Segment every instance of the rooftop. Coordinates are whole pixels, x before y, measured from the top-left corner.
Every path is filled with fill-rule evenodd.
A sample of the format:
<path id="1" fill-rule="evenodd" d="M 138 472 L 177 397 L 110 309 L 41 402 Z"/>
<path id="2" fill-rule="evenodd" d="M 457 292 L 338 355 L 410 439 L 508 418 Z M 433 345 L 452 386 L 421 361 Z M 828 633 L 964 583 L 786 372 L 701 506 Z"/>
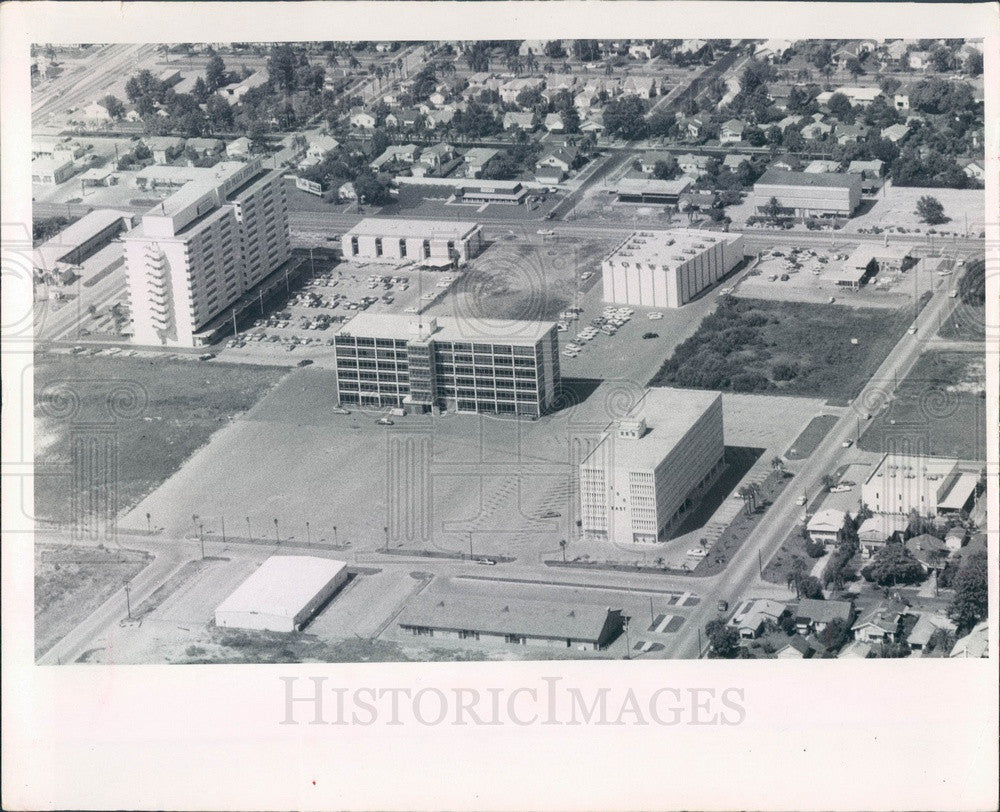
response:
<path id="1" fill-rule="evenodd" d="M 672 269 L 720 243 L 729 244 L 739 240 L 741 235 L 734 233 L 714 232 L 691 229 L 676 229 L 669 231 L 640 231 L 634 232 L 608 255 L 607 259 L 618 262 L 628 262 L 642 263 L 667 269 Z"/>
<path id="2" fill-rule="evenodd" d="M 347 566 L 345 562 L 311 556 L 271 556 L 216 608 L 216 612 L 238 612 L 267 614 L 293 617 Z"/>
<path id="3" fill-rule="evenodd" d="M 640 193 L 678 195 L 690 187 L 692 181 L 688 178 L 682 178 L 671 180 L 663 180 L 648 178 L 622 178 L 614 189 L 618 194 L 627 193 L 635 194 Z"/>
<path id="4" fill-rule="evenodd" d="M 583 604 L 576 606 L 561 602 L 549 602 L 475 595 L 462 596 L 423 594 L 412 600 L 400 615 L 398 621 L 400 625 L 456 630 L 465 630 L 596 642 L 601 636 L 612 610 L 608 607 Z"/>
<path id="5" fill-rule="evenodd" d="M 480 225 L 476 223 L 465 221 L 421 220 L 378 218 L 365 218 L 347 232 L 345 236 L 362 236 L 457 240 L 465 238 Z"/>
<path id="6" fill-rule="evenodd" d="M 851 613 L 851 604 L 846 601 L 807 599 L 801 600 L 795 613 L 796 619 L 807 619 L 814 622 L 822 622 L 827 623 L 835 619 L 840 619 L 846 622 L 849 618 Z"/>
<path id="7" fill-rule="evenodd" d="M 857 175 L 825 172 L 814 173 L 797 172 L 770 168 L 757 181 L 756 186 L 771 185 L 778 185 L 812 187 L 849 188 L 856 185 L 860 186 L 861 180 Z"/>
<path id="8" fill-rule="evenodd" d="M 554 328 L 554 322 L 517 321 L 513 320 L 488 320 L 469 317 L 427 316 L 412 316 L 407 314 L 362 312 L 344 324 L 338 333 L 360 337 L 417 340 L 422 327 L 436 341 L 503 344 L 523 346 L 533 346 Z"/>
<path id="9" fill-rule="evenodd" d="M 127 227 L 131 225 L 131 213 L 107 209 L 98 209 L 85 215 L 80 219 L 49 239 L 35 250 L 35 266 L 41 269 L 49 269 L 64 256 L 92 238 L 117 221 L 124 219 Z"/>

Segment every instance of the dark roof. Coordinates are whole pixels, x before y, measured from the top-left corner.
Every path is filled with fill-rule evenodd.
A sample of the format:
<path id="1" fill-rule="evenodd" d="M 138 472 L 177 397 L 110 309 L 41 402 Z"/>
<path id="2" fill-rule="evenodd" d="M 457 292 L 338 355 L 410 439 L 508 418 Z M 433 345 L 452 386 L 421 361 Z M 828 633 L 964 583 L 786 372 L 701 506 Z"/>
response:
<path id="1" fill-rule="evenodd" d="M 845 621 L 849 620 L 851 612 L 851 604 L 847 601 L 807 599 L 802 599 L 795 613 L 796 620 L 806 620 L 816 622 L 829 622 L 838 618 Z"/>
<path id="2" fill-rule="evenodd" d="M 783 170 L 770 168 L 758 180 L 756 185 L 780 185 L 847 188 L 861 184 L 861 179 L 856 175 L 837 173 L 808 173 Z"/>

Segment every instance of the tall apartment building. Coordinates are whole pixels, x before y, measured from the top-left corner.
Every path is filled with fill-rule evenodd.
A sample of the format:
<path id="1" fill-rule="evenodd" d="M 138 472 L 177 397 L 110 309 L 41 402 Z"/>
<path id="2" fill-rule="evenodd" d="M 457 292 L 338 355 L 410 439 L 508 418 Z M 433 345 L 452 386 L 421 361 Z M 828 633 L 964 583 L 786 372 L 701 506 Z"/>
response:
<path id="1" fill-rule="evenodd" d="M 248 162 L 224 162 L 207 169 L 191 168 L 191 178 L 183 186 L 143 216 L 140 224 L 123 237 L 130 298 L 134 322 L 134 341 L 141 344 L 193 347 L 206 342 L 205 328 L 254 287 L 290 259 L 287 201 L 279 172 L 263 169 L 259 159 Z"/>
<path id="2" fill-rule="evenodd" d="M 709 232 L 690 229 L 677 229 L 668 231 L 638 231 L 633 233 L 605 258 L 602 265 L 604 301 L 648 307 L 680 307 L 731 271 L 743 258 L 743 236 L 735 233 Z"/>
<path id="3" fill-rule="evenodd" d="M 604 434 L 599 443 L 580 465 L 581 525 L 586 536 L 622 544 L 647 544 L 659 541 L 688 514 L 700 496 L 718 479 L 725 467 L 722 395 L 716 392 L 655 388 L 649 390 L 627 416 Z"/>
<path id="4" fill-rule="evenodd" d="M 363 406 L 403 408 L 417 412 L 452 411 L 539 416 L 553 403 L 560 378 L 557 331 L 554 323 L 520 321 L 482 322 L 450 317 L 424 317 L 361 313 L 345 325 L 335 336 L 336 368 L 340 403 Z"/>

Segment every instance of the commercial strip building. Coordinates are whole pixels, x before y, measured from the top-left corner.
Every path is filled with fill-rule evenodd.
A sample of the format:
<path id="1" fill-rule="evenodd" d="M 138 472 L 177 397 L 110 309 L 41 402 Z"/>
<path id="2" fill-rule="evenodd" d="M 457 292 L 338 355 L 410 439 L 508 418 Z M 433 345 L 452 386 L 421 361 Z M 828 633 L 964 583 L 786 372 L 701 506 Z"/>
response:
<path id="1" fill-rule="evenodd" d="M 361 313 L 348 322 L 334 337 L 339 400 L 343 404 L 398 408 L 419 412 L 448 411 L 539 416 L 553 403 L 560 378 L 556 324 L 549 322 L 509 321 L 484 321 L 455 317 L 435 317 Z"/>
<path id="2" fill-rule="evenodd" d="M 648 544 L 663 540 L 668 531 L 688 514 L 698 498 L 718 479 L 725 467 L 722 398 L 721 393 L 667 388 L 649 389 L 624 419 L 608 430 L 580 466 L 581 526 L 585 536 L 625 544 Z"/>
<path id="3" fill-rule="evenodd" d="M 401 220 L 382 218 L 366 218 L 340 237 L 344 259 L 377 262 L 409 262 L 436 267 L 450 267 L 463 264 L 472 258 L 481 250 L 483 241 L 481 225 L 474 223 L 425 220 Z"/>
<path id="4" fill-rule="evenodd" d="M 862 178 L 859 174 L 823 172 L 815 173 L 787 171 L 773 168 L 766 171 L 754 185 L 754 208 L 759 215 L 766 210 L 773 197 L 785 213 L 798 218 L 817 217 L 850 217 L 859 206 L 861 197 Z"/>
<path id="5" fill-rule="evenodd" d="M 346 562 L 311 556 L 271 556 L 215 609 L 215 624 L 220 627 L 287 632 L 300 630 L 348 579 L 348 572 Z"/>
<path id="6" fill-rule="evenodd" d="M 602 265 L 604 301 L 650 307 L 680 307 L 730 272 L 743 258 L 744 237 L 740 234 L 684 229 L 667 231 L 638 231 L 633 233 L 605 258 Z"/>
<path id="7" fill-rule="evenodd" d="M 455 196 L 456 200 L 465 203 L 486 203 L 516 205 L 522 205 L 528 198 L 528 189 L 519 181 L 484 181 L 478 184 L 464 184 L 456 189 Z"/>
<path id="8" fill-rule="evenodd" d="M 823 273 L 821 278 L 840 286 L 856 290 L 868 283 L 871 279 L 880 273 L 896 273 L 906 270 L 918 261 L 912 255 L 912 246 L 893 244 L 883 246 L 862 244 L 855 249 L 841 266 L 832 268 Z"/>
<path id="9" fill-rule="evenodd" d="M 127 212 L 105 209 L 100 209 L 88 213 L 34 250 L 33 255 L 33 262 L 35 270 L 42 273 L 47 272 L 62 271 L 81 265 L 84 261 L 131 227 L 132 223 L 132 215 Z"/>
<path id="10" fill-rule="evenodd" d="M 957 513 L 972 507 L 979 478 L 978 473 L 961 471 L 959 460 L 892 454 L 885 454 L 862 486 L 862 500 L 874 513 L 909 515 L 912 510 L 925 517 Z"/>
<path id="11" fill-rule="evenodd" d="M 203 171 L 142 217 L 141 223 L 124 236 L 126 266 L 136 343 L 170 346 L 196 346 L 206 341 L 203 328 L 289 261 L 290 251 L 287 202 L 280 172 L 263 169 L 259 158 L 249 162 L 224 162 Z"/>
<path id="12" fill-rule="evenodd" d="M 670 180 L 663 180 L 652 178 L 632 178 L 626 177 L 619 181 L 612 191 L 617 197 L 618 202 L 677 205 L 680 197 L 691 185 L 692 181 L 689 177 Z"/>
<path id="13" fill-rule="evenodd" d="M 483 595 L 439 596 L 425 593 L 413 599 L 403 610 L 398 621 L 399 628 L 416 636 L 496 643 L 510 645 L 585 650 L 602 650 L 622 633 L 624 620 L 620 609 L 583 604 L 574 606 L 567 603 L 505 598 Z"/>

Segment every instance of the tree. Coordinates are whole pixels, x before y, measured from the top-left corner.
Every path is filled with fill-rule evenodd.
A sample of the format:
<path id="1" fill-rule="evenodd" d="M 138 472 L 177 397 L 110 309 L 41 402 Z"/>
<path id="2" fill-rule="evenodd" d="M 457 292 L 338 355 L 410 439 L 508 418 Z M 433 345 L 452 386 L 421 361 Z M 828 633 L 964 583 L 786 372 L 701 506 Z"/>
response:
<path id="1" fill-rule="evenodd" d="M 783 214 L 783 209 L 776 197 L 772 197 L 762 209 L 763 214 L 772 222 L 778 222 Z"/>
<path id="2" fill-rule="evenodd" d="M 576 133 L 579 131 L 580 119 L 578 111 L 572 106 L 568 106 L 561 111 L 560 115 L 563 126 L 563 131 L 568 134 Z"/>
<path id="3" fill-rule="evenodd" d="M 785 468 L 785 464 L 783 460 L 780 456 L 774 456 L 771 461 L 771 465 L 772 471 L 779 472 L 783 472 Z"/>
<path id="4" fill-rule="evenodd" d="M 965 63 L 965 68 L 966 72 L 973 76 L 980 76 L 983 72 L 983 55 L 976 51 L 972 51 L 967 57 Z"/>
<path id="5" fill-rule="evenodd" d="M 116 120 L 121 119 L 125 112 L 125 108 L 123 102 L 113 95 L 106 95 L 101 101 L 101 105 L 105 107 L 111 117 Z"/>
<path id="6" fill-rule="evenodd" d="M 861 571 L 865 578 L 881 586 L 893 586 L 899 584 L 910 584 L 922 582 L 925 578 L 925 574 L 920 564 L 903 544 L 898 542 L 892 542 L 883 546 L 876 554 L 872 562 Z"/>
<path id="7" fill-rule="evenodd" d="M 205 70 L 205 82 L 210 91 L 214 92 L 226 84 L 226 67 L 223 59 L 215 52 L 211 50 L 211 55 L 208 60 Z"/>
<path id="8" fill-rule="evenodd" d="M 609 135 L 615 135 L 627 140 L 638 140 L 644 138 L 647 133 L 647 124 L 645 119 L 646 105 L 643 100 L 635 96 L 626 96 L 608 103 L 604 111 L 604 123 L 606 131 Z"/>
<path id="9" fill-rule="evenodd" d="M 710 646 L 711 655 L 716 658 L 731 659 L 737 658 L 741 653 L 740 638 L 738 630 L 732 626 L 728 625 L 722 619 L 713 619 L 706 624 L 705 630 Z"/>
<path id="10" fill-rule="evenodd" d="M 656 179 L 665 180 L 670 180 L 676 177 L 680 170 L 676 158 L 671 155 L 664 159 L 656 161 L 654 165 L 653 175 Z"/>
<path id="11" fill-rule="evenodd" d="M 817 634 L 818 640 L 827 648 L 835 651 L 842 647 L 851 637 L 851 632 L 850 625 L 840 618 L 833 618 L 822 631 Z"/>
<path id="12" fill-rule="evenodd" d="M 839 120 L 846 123 L 853 120 L 853 108 L 850 101 L 846 95 L 842 93 L 837 92 L 832 94 L 827 103 L 828 111 Z"/>
<path id="13" fill-rule="evenodd" d="M 924 195 L 918 199 L 916 207 L 916 212 L 924 222 L 933 225 L 939 224 L 947 222 L 948 218 L 944 214 L 944 209 L 942 204 L 935 198 L 929 195 Z"/>
<path id="14" fill-rule="evenodd" d="M 800 578 L 798 582 L 798 591 L 802 598 L 817 600 L 821 600 L 824 598 L 822 586 L 819 580 L 815 576 L 807 575 Z"/>
<path id="15" fill-rule="evenodd" d="M 987 557 L 983 550 L 970 557 L 955 579 L 955 594 L 949 609 L 949 616 L 963 629 L 968 629 L 987 616 L 988 600 Z"/>
<path id="16" fill-rule="evenodd" d="M 953 58 L 951 50 L 944 45 L 940 45 L 931 52 L 930 59 L 933 69 L 939 72 L 946 72 L 952 70 L 953 66 Z"/>
<path id="17" fill-rule="evenodd" d="M 562 59 L 566 57 L 566 53 L 561 40 L 551 40 L 545 44 L 544 49 L 543 49 L 546 56 L 551 59 Z"/>
<path id="18" fill-rule="evenodd" d="M 851 57 L 846 60 L 845 66 L 847 70 L 852 76 L 856 80 L 858 76 L 862 75 L 866 72 L 864 67 L 861 62 L 857 57 Z"/>
<path id="19" fill-rule="evenodd" d="M 571 47 L 573 55 L 576 59 L 582 62 L 594 62 L 600 59 L 601 54 L 599 44 L 596 40 L 574 40 Z"/>
<path id="20" fill-rule="evenodd" d="M 136 160 L 143 161 L 150 159 L 152 154 L 146 144 L 140 141 L 135 147 L 133 151 L 133 154 Z"/>

